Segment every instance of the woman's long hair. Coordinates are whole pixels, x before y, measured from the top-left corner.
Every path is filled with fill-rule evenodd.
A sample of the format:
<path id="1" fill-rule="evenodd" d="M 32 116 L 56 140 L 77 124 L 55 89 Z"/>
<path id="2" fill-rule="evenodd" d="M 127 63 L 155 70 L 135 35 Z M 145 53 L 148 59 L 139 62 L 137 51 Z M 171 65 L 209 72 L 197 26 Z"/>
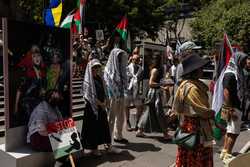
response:
<path id="1" fill-rule="evenodd" d="M 150 71 L 154 68 L 156 68 L 158 71 L 158 75 L 160 75 L 156 78 L 160 77 L 161 79 L 163 76 L 163 72 L 162 59 L 160 54 L 158 53 L 154 53 L 153 55 L 153 59 L 151 64 L 149 68 L 150 70 Z"/>

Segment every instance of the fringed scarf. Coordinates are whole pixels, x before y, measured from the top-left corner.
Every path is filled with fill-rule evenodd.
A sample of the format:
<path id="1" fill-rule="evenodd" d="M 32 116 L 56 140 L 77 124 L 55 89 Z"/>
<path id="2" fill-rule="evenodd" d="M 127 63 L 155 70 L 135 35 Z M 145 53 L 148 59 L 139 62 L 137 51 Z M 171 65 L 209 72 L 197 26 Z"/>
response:
<path id="1" fill-rule="evenodd" d="M 83 96 L 91 105 L 93 111 L 96 116 L 98 117 L 98 108 L 96 104 L 97 95 L 96 92 L 95 84 L 93 76 L 92 71 L 93 64 L 100 63 L 98 59 L 92 59 L 87 65 L 85 73 L 84 80 L 82 86 L 82 92 Z"/>
<path id="2" fill-rule="evenodd" d="M 118 97 L 122 96 L 123 92 L 127 87 L 126 84 L 127 86 L 126 66 L 127 68 L 128 57 L 126 52 L 118 48 L 114 48 L 111 52 L 107 63 L 105 67 L 104 74 L 104 79 L 106 84 L 108 88 L 108 91 L 109 97 Z"/>

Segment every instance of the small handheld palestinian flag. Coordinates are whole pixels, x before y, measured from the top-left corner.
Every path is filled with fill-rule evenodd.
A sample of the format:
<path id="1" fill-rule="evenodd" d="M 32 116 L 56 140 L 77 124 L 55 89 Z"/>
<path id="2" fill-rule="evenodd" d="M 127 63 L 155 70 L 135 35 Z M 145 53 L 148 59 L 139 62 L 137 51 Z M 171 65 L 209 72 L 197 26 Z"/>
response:
<path id="1" fill-rule="evenodd" d="M 221 50 L 221 52 L 219 56 L 219 60 L 217 63 L 216 77 L 214 89 L 212 104 L 212 110 L 216 111 L 215 112 L 215 119 L 216 125 L 219 127 L 214 129 L 214 135 L 215 139 L 220 140 L 222 136 L 222 132 L 221 131 L 222 127 L 219 126 L 224 125 L 225 127 L 225 120 L 224 122 L 221 118 L 221 108 L 224 100 L 223 89 L 223 80 L 225 71 L 229 63 L 230 58 L 233 56 L 233 50 L 227 35 L 225 32 L 224 37 L 223 44 Z"/>
<path id="2" fill-rule="evenodd" d="M 127 40 L 127 36 L 128 32 L 127 33 L 128 20 L 126 16 L 124 16 L 119 24 L 117 25 L 116 30 L 120 35 L 123 40 L 126 41 Z"/>

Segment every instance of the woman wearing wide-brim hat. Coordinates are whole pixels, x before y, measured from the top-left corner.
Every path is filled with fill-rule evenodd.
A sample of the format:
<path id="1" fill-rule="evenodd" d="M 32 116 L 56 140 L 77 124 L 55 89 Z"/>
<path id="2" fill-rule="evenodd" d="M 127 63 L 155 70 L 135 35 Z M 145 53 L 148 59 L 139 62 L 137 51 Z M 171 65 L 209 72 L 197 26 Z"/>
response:
<path id="1" fill-rule="evenodd" d="M 202 76 L 202 67 L 206 65 L 209 61 L 200 57 L 199 55 L 195 54 L 190 54 L 182 61 L 183 69 L 182 76 L 183 80 L 178 89 L 176 93 L 174 102 L 173 107 L 174 111 L 178 114 L 180 120 L 179 126 L 182 131 L 186 133 L 190 133 L 194 132 L 198 134 L 198 139 L 193 149 L 187 149 L 182 146 L 178 145 L 177 155 L 176 160 L 176 167 L 183 167 L 181 166 L 190 167 L 213 167 L 213 155 L 212 142 L 213 144 L 212 127 L 214 113 L 209 107 L 208 96 L 207 92 L 208 88 L 204 83 L 199 80 Z"/>

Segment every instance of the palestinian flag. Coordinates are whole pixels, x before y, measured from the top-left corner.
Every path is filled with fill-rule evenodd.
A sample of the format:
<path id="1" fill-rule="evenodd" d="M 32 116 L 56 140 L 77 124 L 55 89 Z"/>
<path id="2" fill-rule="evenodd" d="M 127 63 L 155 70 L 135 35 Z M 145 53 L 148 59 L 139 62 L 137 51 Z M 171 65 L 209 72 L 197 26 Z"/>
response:
<path id="1" fill-rule="evenodd" d="M 220 125 L 224 123 L 223 119 L 222 121 L 221 118 L 221 112 L 220 112 L 223 102 L 223 84 L 222 84 L 224 76 L 224 73 L 231 57 L 233 55 L 233 51 L 229 40 L 227 34 L 224 34 L 224 38 L 222 47 L 218 62 L 216 64 L 217 67 L 216 72 L 215 81 L 215 85 L 213 93 L 212 109 L 215 111 L 215 121 L 217 125 Z M 218 140 L 222 139 L 220 138 L 222 137 L 220 128 L 215 128 L 214 131 L 214 137 Z"/>
<path id="2" fill-rule="evenodd" d="M 78 0 L 77 5 L 80 10 L 80 15 L 82 20 L 84 16 L 84 14 L 83 16 L 84 12 L 84 8 L 86 4 L 86 0 Z"/>
<path id="3" fill-rule="evenodd" d="M 81 32 L 81 22 L 80 9 L 76 9 L 78 10 L 74 13 L 74 20 L 73 18 L 74 21 L 72 27 L 73 25 L 73 31 L 74 33 Z"/>
<path id="4" fill-rule="evenodd" d="M 124 16 L 118 25 L 117 24 L 116 30 L 120 35 L 123 40 L 126 41 L 127 39 L 128 33 L 127 28 L 128 24 L 128 20 L 126 16 Z"/>
<path id="5" fill-rule="evenodd" d="M 61 24 L 62 25 L 59 27 L 66 28 L 72 29 L 70 30 L 74 33 L 80 32 L 81 23 L 80 20 L 80 14 L 79 9 L 75 11 L 74 9 L 67 17 L 66 15 L 66 17 Z"/>
<path id="6" fill-rule="evenodd" d="M 72 23 L 74 16 L 74 14 L 70 14 L 67 16 L 66 17 L 61 24 L 60 27 L 65 28 L 71 28 Z"/>
<path id="7" fill-rule="evenodd" d="M 85 19 L 83 18 L 85 18 L 84 14 L 85 12 L 86 0 L 77 0 L 78 2 L 77 1 L 77 6 L 79 10 L 80 16 L 80 22 L 81 24 L 80 27 L 78 28 L 80 28 L 78 32 L 82 32 L 82 26 L 81 25 L 82 25 L 86 24 L 85 23 Z"/>

